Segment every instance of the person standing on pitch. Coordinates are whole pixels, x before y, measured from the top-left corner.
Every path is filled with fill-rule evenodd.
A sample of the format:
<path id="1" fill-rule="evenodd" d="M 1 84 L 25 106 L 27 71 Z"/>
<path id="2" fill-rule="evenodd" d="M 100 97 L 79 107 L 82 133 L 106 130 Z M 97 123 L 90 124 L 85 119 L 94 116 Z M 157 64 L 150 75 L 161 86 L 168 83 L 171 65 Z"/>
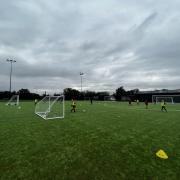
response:
<path id="1" fill-rule="evenodd" d="M 36 98 L 34 101 L 35 107 L 38 101 Z"/>
<path id="2" fill-rule="evenodd" d="M 139 99 L 136 100 L 137 104 L 138 106 L 139 104 Z"/>
<path id="3" fill-rule="evenodd" d="M 149 101 L 145 100 L 146 109 L 148 109 L 148 102 Z"/>
<path id="4" fill-rule="evenodd" d="M 163 99 L 161 102 L 161 110 L 163 113 L 164 109 L 166 113 L 167 112 L 166 105 L 165 101 Z"/>
<path id="5" fill-rule="evenodd" d="M 76 104 L 74 100 L 72 98 L 72 102 L 71 107 L 72 107 L 71 112 L 74 112 L 72 111 L 76 112 Z"/>
<path id="6" fill-rule="evenodd" d="M 90 99 L 91 104 L 93 104 L 93 98 L 91 96 Z"/>

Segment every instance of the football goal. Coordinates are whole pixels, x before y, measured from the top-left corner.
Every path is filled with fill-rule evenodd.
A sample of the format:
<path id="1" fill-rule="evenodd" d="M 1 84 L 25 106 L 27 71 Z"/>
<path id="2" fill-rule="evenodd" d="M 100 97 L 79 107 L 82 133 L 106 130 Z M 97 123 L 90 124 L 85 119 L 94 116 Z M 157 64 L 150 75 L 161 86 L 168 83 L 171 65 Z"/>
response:
<path id="1" fill-rule="evenodd" d="M 18 107 L 19 103 L 19 95 L 13 95 L 10 99 L 6 104 L 7 105 L 17 105 Z"/>
<path id="2" fill-rule="evenodd" d="M 64 109 L 64 96 L 62 95 L 60 96 L 45 96 L 42 100 L 38 102 L 35 108 L 35 114 L 36 114 L 46 120 L 49 119 L 64 118 L 65 114 Z"/>
<path id="3" fill-rule="evenodd" d="M 153 95 L 152 98 L 152 102 L 159 103 L 163 100 L 168 103 L 174 104 L 175 103 L 180 103 L 180 95 Z"/>
<path id="4" fill-rule="evenodd" d="M 104 96 L 104 101 L 115 101 L 115 100 L 114 96 Z"/>

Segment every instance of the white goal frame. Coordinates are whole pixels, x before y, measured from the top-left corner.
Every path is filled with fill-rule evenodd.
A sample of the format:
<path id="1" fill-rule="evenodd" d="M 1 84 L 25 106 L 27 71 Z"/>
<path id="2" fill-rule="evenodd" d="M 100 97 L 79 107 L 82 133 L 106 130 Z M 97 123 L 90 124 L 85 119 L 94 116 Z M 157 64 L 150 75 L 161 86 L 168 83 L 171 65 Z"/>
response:
<path id="1" fill-rule="evenodd" d="M 14 105 L 19 106 L 19 95 L 13 95 L 6 104 L 7 105 Z M 12 100 L 16 100 L 16 102 L 14 101 Z"/>
<path id="2" fill-rule="evenodd" d="M 173 104 L 177 102 L 174 102 L 174 98 L 176 97 L 180 97 L 180 95 L 152 95 L 152 103 L 156 102 L 157 104 L 158 102 L 157 98 L 158 99 L 159 98 L 163 99 L 164 97 L 164 99 L 169 98 L 171 99 L 171 103 Z"/>
<path id="3" fill-rule="evenodd" d="M 35 114 L 46 120 L 51 119 L 63 119 L 65 116 L 65 112 L 64 99 L 64 95 L 59 95 L 61 96 L 46 96 L 36 104 L 35 110 Z M 53 106 L 61 97 L 62 99 L 62 105 L 63 103 L 62 107 L 63 109 L 62 113 L 62 116 L 51 117 L 47 117 L 48 113 L 50 113 Z M 42 102 L 46 99 L 48 98 L 49 99 L 48 103 L 48 107 L 45 111 L 41 112 L 43 111 L 38 111 L 38 107 L 40 104 Z M 51 102 L 50 103 L 50 98 L 56 98 Z"/>

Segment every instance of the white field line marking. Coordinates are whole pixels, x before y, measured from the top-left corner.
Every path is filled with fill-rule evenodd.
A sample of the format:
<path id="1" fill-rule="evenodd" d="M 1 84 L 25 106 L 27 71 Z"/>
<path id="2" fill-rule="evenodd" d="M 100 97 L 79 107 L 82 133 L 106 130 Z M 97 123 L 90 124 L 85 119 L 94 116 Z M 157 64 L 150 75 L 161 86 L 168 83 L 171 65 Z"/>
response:
<path id="1" fill-rule="evenodd" d="M 154 109 L 130 109 L 132 110 L 145 111 L 160 111 L 161 113 L 161 109 L 158 110 Z M 167 109 L 168 112 L 180 112 L 180 110 L 169 110 Z"/>

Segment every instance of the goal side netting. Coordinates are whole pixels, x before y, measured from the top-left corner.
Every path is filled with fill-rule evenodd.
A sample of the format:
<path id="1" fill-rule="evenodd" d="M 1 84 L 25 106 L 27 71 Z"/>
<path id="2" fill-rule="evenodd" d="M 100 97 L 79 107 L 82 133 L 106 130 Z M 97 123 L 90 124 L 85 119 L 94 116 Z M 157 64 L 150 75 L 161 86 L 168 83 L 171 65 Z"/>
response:
<path id="1" fill-rule="evenodd" d="M 17 105 L 18 107 L 19 103 L 19 95 L 13 95 L 10 99 L 6 104 L 7 105 Z"/>
<path id="2" fill-rule="evenodd" d="M 63 95 L 61 96 L 45 96 L 42 100 L 38 102 L 35 108 L 35 114 L 43 118 L 44 119 L 49 119 L 64 118 L 65 114 L 64 109 L 64 97 Z"/>

